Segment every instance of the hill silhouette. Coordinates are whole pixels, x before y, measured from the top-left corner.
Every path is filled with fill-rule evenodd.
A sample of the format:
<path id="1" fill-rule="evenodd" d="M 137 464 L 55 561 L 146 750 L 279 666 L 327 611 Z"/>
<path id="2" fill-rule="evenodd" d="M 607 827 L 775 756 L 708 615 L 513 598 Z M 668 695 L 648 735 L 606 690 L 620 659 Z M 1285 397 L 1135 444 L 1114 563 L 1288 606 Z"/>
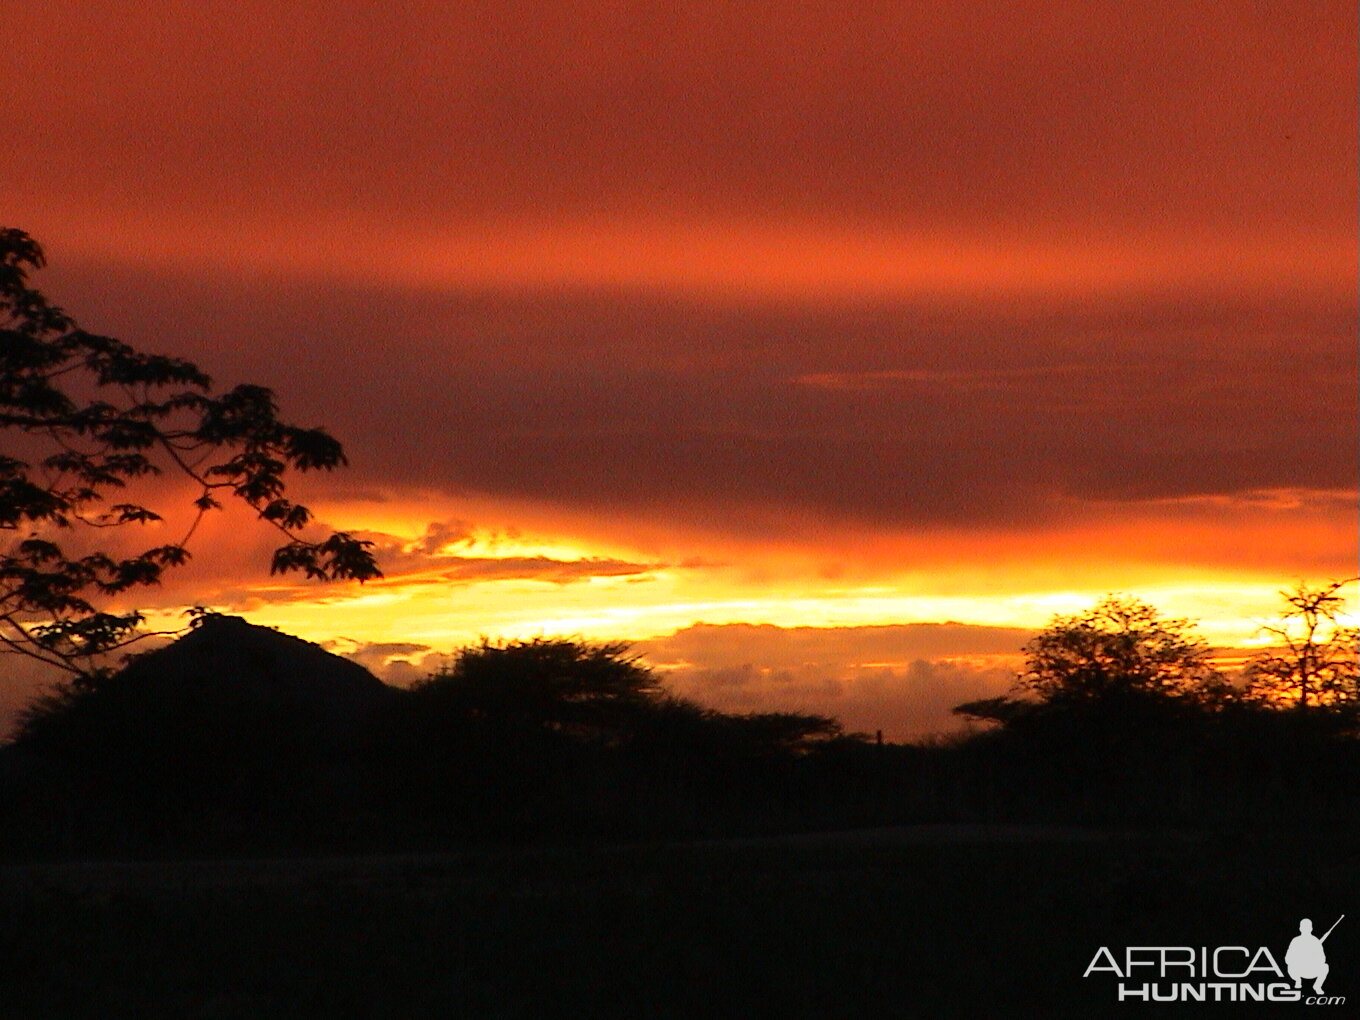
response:
<path id="1" fill-rule="evenodd" d="M 74 751 L 85 741 L 108 750 L 121 736 L 154 743 L 175 737 L 181 740 L 205 739 L 230 731 L 243 742 L 235 753 L 245 753 L 269 733 L 297 744 L 318 742 L 330 744 L 350 738 L 377 711 L 399 694 L 363 667 L 299 638 L 231 616 L 208 613 L 184 636 L 165 647 L 141 655 L 90 692 L 64 688 L 36 702 L 25 719 L 18 743 L 32 749 Z"/>
<path id="2" fill-rule="evenodd" d="M 167 646 L 136 658 L 119 675 L 119 683 L 154 688 L 157 695 L 170 698 L 193 687 L 196 694 L 209 700 L 220 698 L 235 704 L 251 703 L 342 728 L 357 724 L 394 694 L 392 690 L 361 665 L 329 652 L 312 642 L 232 616 L 209 613 L 186 635 Z"/>
<path id="3" fill-rule="evenodd" d="M 32 704 L 13 743 L 0 751 L 0 815 L 9 814 L 11 840 L 40 849 L 64 845 L 72 852 L 185 851 L 408 846 L 487 839 L 552 839 L 643 833 L 741 831 L 788 825 L 820 810 L 836 786 L 812 760 L 859 744 L 830 719 L 793 713 L 726 715 L 671 696 L 625 646 L 542 639 L 464 648 L 453 665 L 410 690 L 385 685 L 362 667 L 306 641 L 234 617 L 209 614 L 182 638 L 93 683 L 62 686 Z"/>
<path id="4" fill-rule="evenodd" d="M 132 842 L 233 841 L 219 830 L 268 832 L 288 842 L 294 831 L 341 824 L 345 805 L 360 786 L 363 766 L 354 751 L 366 728 L 402 693 L 384 684 L 361 666 L 296 637 L 229 616 L 207 615 L 185 636 L 163 648 L 144 654 L 91 689 L 62 687 L 33 703 L 12 749 L 23 757 L 22 775 L 45 777 L 37 788 L 30 782 L 24 799 L 50 817 L 55 807 L 62 827 L 82 843 L 102 832 L 116 845 L 124 832 Z"/>

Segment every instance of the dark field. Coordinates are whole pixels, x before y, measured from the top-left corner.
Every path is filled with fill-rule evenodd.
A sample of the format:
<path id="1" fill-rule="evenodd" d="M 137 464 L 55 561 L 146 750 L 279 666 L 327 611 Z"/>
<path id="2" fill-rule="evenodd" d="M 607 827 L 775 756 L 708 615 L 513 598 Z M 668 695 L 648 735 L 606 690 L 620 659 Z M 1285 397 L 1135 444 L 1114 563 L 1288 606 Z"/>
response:
<path id="1" fill-rule="evenodd" d="M 971 826 L 921 826 L 832 835 L 703 842 L 470 851 L 443 855 L 276 860 L 9 864 L 0 869 L 0 1015 L 17 1018 L 204 1017 L 1020 1017 L 1162 1015 L 1288 1015 L 1302 1006 L 1117 1004 L 1112 975 L 1081 976 L 1100 945 L 1267 946 L 1279 961 L 1304 915 L 1324 926 L 1349 913 L 1327 944 L 1333 972 L 1326 991 L 1360 1001 L 1360 854 L 1353 839 L 1123 832 Z"/>

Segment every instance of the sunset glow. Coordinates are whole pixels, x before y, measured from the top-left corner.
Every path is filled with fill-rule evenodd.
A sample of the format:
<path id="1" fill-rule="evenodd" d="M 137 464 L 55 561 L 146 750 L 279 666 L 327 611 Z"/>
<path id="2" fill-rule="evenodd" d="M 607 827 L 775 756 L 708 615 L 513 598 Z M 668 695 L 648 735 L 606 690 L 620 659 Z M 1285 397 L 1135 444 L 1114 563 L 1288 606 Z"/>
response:
<path id="1" fill-rule="evenodd" d="M 13 132 L 1 161 L 4 221 L 39 238 L 52 264 L 35 282 L 90 330 L 197 361 L 224 385 L 251 380 L 274 388 L 286 417 L 330 429 L 347 447 L 349 468 L 296 484 L 323 523 L 373 540 L 385 579 L 326 589 L 266 574 L 271 537 L 235 516 L 210 521 L 195 538 L 195 560 L 146 603 L 156 626 L 181 626 L 184 608 L 202 604 L 338 648 L 401 683 L 476 639 L 562 634 L 633 642 L 687 691 L 729 706 L 812 708 L 901 735 L 944 723 L 941 705 L 904 709 L 911 686 L 939 681 L 940 699 L 1003 689 L 1027 633 L 1116 591 L 1189 619 L 1229 657 L 1255 645 L 1285 586 L 1357 574 L 1356 19 L 1353 4 L 1098 4 L 866 5 L 855 13 L 803 4 L 497 4 L 177 4 L 157 1 L 137 8 L 101 3 L 18 4 L 0 28 L 15 84 L 0 99 Z M 10 711 L 34 680 L 16 673 L 0 703 Z M 962 624 L 943 645 L 910 626 Z M 903 628 L 899 648 L 867 628 Z M 750 657 L 729 662 L 738 635 Z"/>

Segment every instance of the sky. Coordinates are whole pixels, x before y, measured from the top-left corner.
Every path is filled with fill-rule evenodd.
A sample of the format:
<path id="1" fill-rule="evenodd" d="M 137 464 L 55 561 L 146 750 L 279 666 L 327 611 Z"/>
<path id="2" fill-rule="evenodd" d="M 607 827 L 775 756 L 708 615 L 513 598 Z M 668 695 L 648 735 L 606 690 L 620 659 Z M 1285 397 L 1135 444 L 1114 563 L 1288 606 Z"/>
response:
<path id="1" fill-rule="evenodd" d="M 51 261 L 37 284 L 89 329 L 197 361 L 220 381 L 271 385 L 289 419 L 328 428 L 346 444 L 349 469 L 295 486 L 326 523 L 373 539 L 387 575 L 381 583 L 320 588 L 266 576 L 270 535 L 233 516 L 197 535 L 194 563 L 145 603 L 168 615 L 201 603 L 324 642 L 404 682 L 473 639 L 558 634 L 634 641 L 679 690 L 722 707 L 824 710 L 859 728 L 910 736 L 949 724 L 948 704 L 1005 689 L 1026 638 L 1050 619 L 1121 591 L 1193 620 L 1216 646 L 1249 645 L 1289 584 L 1357 574 L 1357 10 L 1350 0 L 921 3 L 703 2 L 246 2 L 53 0 L 5 6 L 0 218 L 41 240 Z M 26 687 L 13 673 L 0 712 Z"/>

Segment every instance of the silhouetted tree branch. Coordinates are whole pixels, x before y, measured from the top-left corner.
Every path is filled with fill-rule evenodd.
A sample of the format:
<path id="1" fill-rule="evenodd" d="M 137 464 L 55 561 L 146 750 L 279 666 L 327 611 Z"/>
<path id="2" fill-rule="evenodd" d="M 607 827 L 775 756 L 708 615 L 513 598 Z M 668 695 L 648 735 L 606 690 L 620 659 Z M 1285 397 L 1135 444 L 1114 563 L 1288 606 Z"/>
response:
<path id="1" fill-rule="evenodd" d="M 1360 579 L 1350 578 L 1312 588 L 1300 581 L 1292 590 L 1280 592 L 1286 607 L 1279 622 L 1262 626 L 1261 631 L 1275 641 L 1276 647 L 1253 658 L 1247 668 L 1250 696 L 1265 704 L 1289 704 L 1302 709 L 1312 706 L 1355 706 L 1360 700 L 1360 629 L 1343 625 L 1339 618 L 1346 601 L 1339 591 Z"/>
<path id="2" fill-rule="evenodd" d="M 203 516 L 232 498 L 241 501 L 285 538 L 272 557 L 271 572 L 299 571 L 314 579 L 369 579 L 380 575 L 367 543 L 341 531 L 316 541 L 302 537 L 312 512 L 286 497 L 285 476 L 291 471 L 331 470 L 347 463 L 340 443 L 323 430 L 300 428 L 280 420 L 271 390 L 246 384 L 215 395 L 210 378 L 189 360 L 140 352 L 121 341 L 87 332 L 28 283 L 28 273 L 45 265 L 41 246 L 22 230 L 0 229 L 0 428 L 7 440 L 0 458 L 0 530 L 6 542 L 0 555 L 0 648 L 68 671 L 79 685 L 101 676 L 99 658 L 137 639 L 142 613 L 106 611 L 100 605 L 138 588 L 158 584 L 166 570 L 183 565 L 189 558 L 187 545 Z M 161 521 L 162 515 L 125 494 L 132 485 L 168 471 L 188 478 L 194 484 L 193 518 L 182 538 L 126 555 L 103 549 L 87 551 L 97 530 Z"/>

